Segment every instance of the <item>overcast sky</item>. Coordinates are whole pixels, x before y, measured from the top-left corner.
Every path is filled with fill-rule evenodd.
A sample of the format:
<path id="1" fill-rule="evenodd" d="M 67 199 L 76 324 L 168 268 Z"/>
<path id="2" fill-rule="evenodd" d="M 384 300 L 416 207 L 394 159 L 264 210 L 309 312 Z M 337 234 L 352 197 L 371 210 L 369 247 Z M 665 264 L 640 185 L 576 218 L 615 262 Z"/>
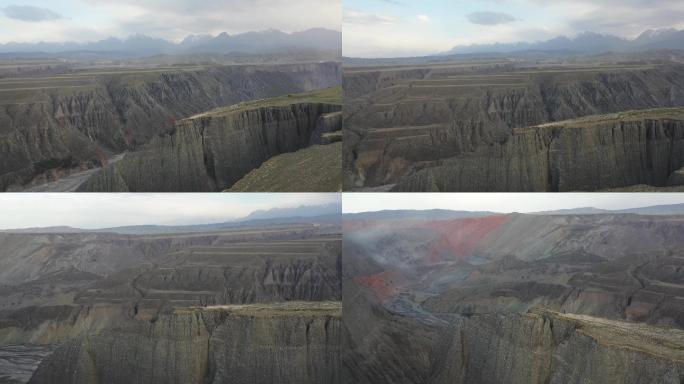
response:
<path id="1" fill-rule="evenodd" d="M 74 41 L 78 42 L 100 40 L 111 36 L 122 38 L 135 34 L 143 34 L 178 41 L 191 34 L 217 34 L 221 32 L 236 33 L 274 28 L 289 32 L 318 27 L 341 30 L 341 0 L 114 0 L 61 0 L 57 1 L 43 0 L 0 0 L 0 43 L 47 41 L 51 42 Z"/>
<path id="2" fill-rule="evenodd" d="M 607 33 L 629 38 L 635 37 L 644 30 L 667 27 L 684 28 L 684 1 L 678 0 L 449 0 L 343 0 L 343 55 L 353 57 L 393 57 L 423 55 L 446 51 L 455 46 L 486 43 L 546 40 L 561 35 L 572 36 L 585 31 Z"/>
<path id="3" fill-rule="evenodd" d="M 684 193 L 345 193 L 343 197 L 343 213 L 353 213 L 384 210 L 391 210 L 412 209 L 416 210 L 435 209 L 443 209 L 473 211 L 490 211 L 503 213 L 516 212 L 533 212 L 572 208 L 589 207 L 604 209 L 620 209 L 684 203 Z"/>
<path id="4" fill-rule="evenodd" d="M 256 210 L 295 207 L 303 205 L 316 205 L 340 202 L 340 194 L 332 193 L 211 193 L 200 194 L 164 193 L 155 194 L 143 193 L 127 194 L 105 193 L 100 194 L 24 193 L 0 193 L 0 229 L 55 226 L 69 226 L 88 229 L 143 224 L 176 225 L 215 223 L 244 217 Z"/>

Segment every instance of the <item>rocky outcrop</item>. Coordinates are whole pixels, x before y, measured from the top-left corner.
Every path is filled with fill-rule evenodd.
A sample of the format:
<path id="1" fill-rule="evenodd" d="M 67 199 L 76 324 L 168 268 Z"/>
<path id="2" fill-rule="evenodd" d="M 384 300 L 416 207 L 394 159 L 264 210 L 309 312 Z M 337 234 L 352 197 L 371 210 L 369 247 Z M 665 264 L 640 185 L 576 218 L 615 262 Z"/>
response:
<path id="1" fill-rule="evenodd" d="M 526 313 L 506 312 L 465 316 L 441 314 L 430 323 L 404 314 L 388 313 L 377 307 L 361 315 L 355 306 L 354 311 L 345 311 L 343 327 L 345 340 L 342 367 L 344 381 L 359 383 L 465 383 L 489 384 L 508 383 L 512 384 L 577 383 L 583 382 L 644 384 L 677 383 L 684 379 L 684 361 L 680 346 L 684 343 L 684 331 L 580 315 L 565 314 L 539 309 Z M 356 323 L 365 318 L 364 331 L 360 333 Z M 412 354 L 404 353 L 410 347 Z"/>
<path id="2" fill-rule="evenodd" d="M 8 233 L 0 235 L 0 267 L 0 345 L 59 347 L 39 367 L 31 382 L 70 383 L 195 383 L 301 383 L 339 382 L 339 351 L 341 239 L 334 224 L 292 224 L 222 228 L 218 225 L 200 232 L 170 233 L 131 235 L 111 233 L 69 233 L 69 228 L 54 229 L 55 233 Z"/>
<path id="3" fill-rule="evenodd" d="M 125 269 L 140 267 L 150 262 L 161 263 L 171 254 L 196 246 L 205 246 L 242 241 L 255 241 L 284 239 L 301 236 L 309 231 L 303 228 L 292 228 L 291 231 L 264 231 L 260 233 L 242 233 L 238 231 L 212 234 L 195 234 L 178 238 L 172 235 L 150 236 L 121 235 L 106 233 L 80 234 L 0 234 L 0 246 L 4 251 L 0 261 L 1 268 L 0 281 L 4 284 L 14 285 L 51 276 L 51 274 L 76 268 L 80 271 L 102 276 L 107 276 Z"/>
<path id="4" fill-rule="evenodd" d="M 401 178 L 393 190 L 400 191 L 572 191 L 589 191 L 641 184 L 660 186 L 668 186 L 670 174 L 684 165 L 684 118 L 659 118 L 659 110 L 641 112 L 645 115 L 653 114 L 654 118 L 646 117 L 640 120 L 616 120 L 596 123 L 590 122 L 562 123 L 516 130 L 506 141 L 478 147 L 474 151 L 437 161 L 424 163 Z M 463 135 L 458 135 L 462 140 L 469 140 Z"/>
<path id="5" fill-rule="evenodd" d="M 680 168 L 680 169 L 674 171 L 669 177 L 667 183 L 668 186 L 676 187 L 677 186 L 684 186 L 684 168 Z"/>
<path id="6" fill-rule="evenodd" d="M 684 219 L 679 215 L 653 217 L 637 214 L 567 214 L 560 212 L 449 219 L 412 218 L 404 220 L 395 218 L 351 219 L 345 222 L 343 280 L 343 378 L 346 383 L 487 383 L 679 383 L 684 377 L 684 344 L 681 263 Z"/>
<path id="7" fill-rule="evenodd" d="M 610 321 L 598 318 L 560 314 L 541 310 L 527 314 L 485 315 L 466 318 L 453 327 L 452 342 L 441 365 L 437 365 L 433 383 L 480 383 L 484 384 L 509 383 L 577 383 L 581 382 L 614 383 L 680 383 L 684 378 L 684 362 L 681 352 L 676 346 L 682 342 L 683 332 L 636 324 Z"/>
<path id="8" fill-rule="evenodd" d="M 311 136 L 310 144 L 314 145 L 319 144 L 329 144 L 335 140 L 331 138 L 331 133 L 341 131 L 342 127 L 342 112 L 340 111 L 319 116 L 316 126 Z"/>
<path id="9" fill-rule="evenodd" d="M 108 153 L 136 149 L 152 139 L 173 129 L 175 121 L 210 109 L 256 98 L 270 97 L 339 85 L 340 79 L 339 63 L 326 63 L 285 65 L 192 67 L 186 70 L 133 70 L 74 73 L 69 75 L 82 86 L 72 87 L 56 85 L 22 93 L 7 103 L 0 102 L 0 190 L 22 186 L 37 176 L 53 169 L 58 170 L 104 165 Z M 47 85 L 59 79 L 45 78 Z"/>
<path id="10" fill-rule="evenodd" d="M 87 308 L 99 305 L 122 304 L 132 306 L 137 303 L 158 307 L 171 301 L 179 305 L 196 305 L 282 301 L 289 300 L 338 300 L 340 295 L 339 279 L 337 265 L 341 256 L 339 238 L 313 235 L 312 227 L 295 226 L 291 227 L 204 234 L 142 236 L 107 234 L 7 234 L 0 236 L 0 245 L 5 252 L 0 259 L 0 318 L 14 319 L 22 308 L 39 308 L 58 305 L 75 305 Z M 29 317 L 50 319 L 27 309 Z M 18 323 L 12 320 L 8 324 Z"/>
<path id="11" fill-rule="evenodd" d="M 319 122 L 322 116 L 341 109 L 341 105 L 322 103 L 298 103 L 285 106 L 272 106 L 232 110 L 202 115 L 179 122 L 171 135 L 153 140 L 147 147 L 140 151 L 128 154 L 123 160 L 95 175 L 78 190 L 87 191 L 211 191 L 223 190 L 231 186 L 252 170 L 270 158 L 283 153 L 292 152 L 310 145 L 314 131 L 318 138 L 326 128 L 327 121 Z"/>
<path id="12" fill-rule="evenodd" d="M 292 302 L 287 304 L 208 308 L 202 309 L 183 309 L 149 319 L 141 317 L 110 329 L 63 344 L 54 354 L 39 366 L 30 383 L 178 383 L 339 383 L 339 343 L 341 307 L 335 302 L 313 303 Z"/>
<path id="13" fill-rule="evenodd" d="M 33 373 L 37 368 L 41 361 L 52 352 L 50 348 L 45 346 L 25 345 L 16 345 L 4 346 L 0 345 L 0 382 L 7 384 L 22 384 L 28 382 Z"/>
<path id="14" fill-rule="evenodd" d="M 664 185 L 669 174 L 680 167 L 678 160 L 681 123 L 648 118 L 637 127 L 630 123 L 602 127 L 581 127 L 582 131 L 525 129 L 546 123 L 622 111 L 669 107 L 681 107 L 684 103 L 683 65 L 662 65 L 606 69 L 598 68 L 503 68 L 491 71 L 466 71 L 459 68 L 433 68 L 426 72 L 405 74 L 407 78 L 376 84 L 374 88 L 349 90 L 360 101 L 345 109 L 345 144 L 344 155 L 345 189 L 396 185 L 396 190 L 487 191 L 544 191 L 591 190 L 651 182 Z M 344 88 L 357 85 L 371 72 L 382 78 L 403 70 L 392 68 L 384 70 L 350 71 L 344 75 Z M 578 176 L 580 172 L 603 177 L 593 186 Z M 572 173 L 564 178 L 553 173 L 559 172 Z M 552 160 L 546 153 L 547 149 L 557 157 Z M 669 155 L 673 163 L 662 164 Z M 615 165 L 609 161 L 631 161 Z"/>

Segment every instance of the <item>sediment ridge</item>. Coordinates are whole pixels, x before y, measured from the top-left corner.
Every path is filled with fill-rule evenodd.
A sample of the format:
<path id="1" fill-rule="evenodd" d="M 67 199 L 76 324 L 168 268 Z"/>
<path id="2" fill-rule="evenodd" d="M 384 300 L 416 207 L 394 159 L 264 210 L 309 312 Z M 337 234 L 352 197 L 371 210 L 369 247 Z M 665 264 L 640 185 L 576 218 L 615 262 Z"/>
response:
<path id="1" fill-rule="evenodd" d="M 178 122 L 175 131 L 171 134 L 154 140 L 142 150 L 127 154 L 124 159 L 94 175 L 80 187 L 79 191 L 137 192 L 142 191 L 221 191 L 229 188 L 250 172 L 272 157 L 306 148 L 323 140 L 326 133 L 340 129 L 339 113 L 341 106 L 338 88 L 314 92 L 245 103 L 200 114 Z"/>

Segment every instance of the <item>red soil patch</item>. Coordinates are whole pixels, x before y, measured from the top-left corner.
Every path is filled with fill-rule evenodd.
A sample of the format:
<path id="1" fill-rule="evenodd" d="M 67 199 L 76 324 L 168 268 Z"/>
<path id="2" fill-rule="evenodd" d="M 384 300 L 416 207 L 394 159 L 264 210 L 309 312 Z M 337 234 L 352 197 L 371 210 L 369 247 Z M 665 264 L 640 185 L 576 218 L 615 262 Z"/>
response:
<path id="1" fill-rule="evenodd" d="M 400 280 L 403 280 L 401 275 L 397 272 L 391 271 L 384 271 L 376 274 L 364 276 L 358 276 L 354 278 L 355 282 L 361 285 L 371 288 L 379 300 L 383 301 L 399 293 L 400 284 Z"/>
<path id="2" fill-rule="evenodd" d="M 455 257 L 458 260 L 463 260 L 469 253 L 483 238 L 508 220 L 508 216 L 492 216 L 488 217 L 435 221 L 426 222 L 424 227 L 438 232 L 439 236 L 437 240 L 433 242 L 428 252 L 425 257 L 429 263 L 434 263 L 445 261 L 445 256 Z"/>
<path id="3" fill-rule="evenodd" d="M 508 215 L 450 220 L 424 221 L 413 223 L 400 220 L 395 221 L 396 227 L 424 229 L 437 234 L 437 238 L 430 244 L 427 252 L 423 257 L 426 264 L 434 264 L 446 261 L 464 260 L 483 238 L 508 220 Z M 355 282 L 371 289 L 381 302 L 395 296 L 411 284 L 409 278 L 396 271 L 385 271 L 371 275 L 354 277 Z M 347 220 L 343 222 L 343 233 L 348 233 L 373 230 L 382 225 L 393 225 L 392 220 L 382 221 Z"/>

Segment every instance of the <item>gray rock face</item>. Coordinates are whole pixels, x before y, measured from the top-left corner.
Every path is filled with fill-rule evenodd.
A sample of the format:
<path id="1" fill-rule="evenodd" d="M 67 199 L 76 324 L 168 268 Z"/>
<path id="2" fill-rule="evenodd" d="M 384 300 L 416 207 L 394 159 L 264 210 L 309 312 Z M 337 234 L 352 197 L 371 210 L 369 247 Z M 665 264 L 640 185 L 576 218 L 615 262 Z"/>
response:
<path id="1" fill-rule="evenodd" d="M 214 191 L 226 189 L 248 173 L 273 156 L 306 147 L 326 130 L 327 121 L 323 116 L 340 110 L 341 105 L 318 103 L 303 103 L 284 106 L 239 110 L 227 113 L 202 115 L 179 122 L 173 134 L 156 139 L 140 151 L 129 154 L 121 161 L 95 175 L 80 187 L 80 191 Z"/>
<path id="2" fill-rule="evenodd" d="M 65 343 L 49 358 L 39 366 L 29 383 L 179 383 L 339 383 L 339 317 L 341 308 L 336 303 L 289 303 L 285 307 L 291 309 L 261 305 L 257 308 L 250 307 L 234 310 L 222 308 L 177 310 L 149 321 L 143 319 L 133 320 L 96 334 Z"/>
<path id="3" fill-rule="evenodd" d="M 236 383 L 240 384 L 259 383 L 340 383 L 340 318 L 329 315 L 322 315 L 306 316 L 280 317 L 266 319 L 247 317 L 229 318 L 216 327 L 209 342 L 209 353 L 212 358 L 208 383 Z"/>
<path id="4" fill-rule="evenodd" d="M 459 383 L 479 384 L 568 383 L 679 383 L 684 377 L 684 364 L 676 345 L 684 340 L 684 331 L 661 328 L 639 323 L 628 323 L 604 319 L 561 314 L 549 311 L 533 311 L 529 313 L 504 312 L 464 316 L 456 314 L 436 314 L 431 322 L 411 314 L 388 311 L 374 304 L 362 303 L 363 299 L 358 299 L 353 310 L 345 310 L 343 329 L 343 381 L 358 383 L 432 383 L 436 384 Z M 355 293 L 358 298 L 364 293 L 345 286 L 345 297 Z"/>
<path id="5" fill-rule="evenodd" d="M 650 182 L 663 186 L 672 171 L 681 167 L 681 122 L 646 117 L 641 123 L 607 124 L 603 127 L 577 126 L 582 130 L 529 128 L 546 123 L 623 111 L 682 106 L 684 102 L 684 65 L 645 66 L 605 69 L 588 66 L 581 68 L 518 68 L 514 66 L 465 68 L 456 66 L 430 67 L 423 70 L 390 68 L 349 69 L 345 72 L 343 84 L 345 94 L 344 147 L 345 188 L 349 189 L 395 185 L 398 191 L 545 191 L 592 190 Z"/>
<path id="6" fill-rule="evenodd" d="M 518 315 L 483 315 L 465 319 L 453 329 L 453 339 L 444 359 L 444 369 L 437 373 L 433 383 L 481 383 L 485 384 L 510 383 L 576 383 L 589 382 L 612 383 L 679 383 L 684 377 L 684 364 L 677 355 L 662 356 L 647 341 L 643 344 L 624 342 L 623 336 L 615 332 L 629 332 L 628 337 L 637 340 L 641 337 L 639 327 L 620 329 L 625 323 L 602 323 L 600 319 L 584 318 L 580 322 L 560 314 L 541 312 Z M 660 339 L 649 333 L 654 344 L 667 338 L 665 330 Z M 656 331 L 661 331 L 656 328 L 643 331 Z"/>
<path id="7" fill-rule="evenodd" d="M 683 216 L 648 216 L 632 214 L 560 215 L 520 214 L 439 220 L 429 218 L 345 221 L 343 280 L 343 381 L 357 383 L 465 383 L 469 384 L 578 383 L 680 383 L 684 378 L 684 336 L 681 297 L 683 286 L 680 272 Z"/>
<path id="8" fill-rule="evenodd" d="M 668 179 L 667 184 L 669 186 L 684 186 L 684 168 L 680 168 L 672 173 Z"/>
<path id="9" fill-rule="evenodd" d="M 577 127 L 531 128 L 517 131 L 504 142 L 479 147 L 474 151 L 436 162 L 425 164 L 401 178 L 394 191 L 545 191 L 558 192 L 582 190 L 588 191 L 640 184 L 667 186 L 670 174 L 684 164 L 684 120 L 650 119 L 640 121 L 628 121 L 605 123 L 598 126 Z M 463 135 L 459 135 L 460 139 L 468 140 Z"/>
<path id="10" fill-rule="evenodd" d="M 137 148 L 151 139 L 172 129 L 176 120 L 210 109 L 256 98 L 270 97 L 339 85 L 340 79 L 339 63 L 314 64 L 247 66 L 218 66 L 199 69 L 172 71 L 125 71 L 91 75 L 75 73 L 75 79 L 88 85 L 74 88 L 56 86 L 38 89 L 9 104 L 0 104 L 0 191 L 12 186 L 21 186 L 46 170 L 95 166 L 104 163 L 105 152 L 119 152 Z"/>
<path id="11" fill-rule="evenodd" d="M 0 319 L 7 320 L 5 326 L 17 330 L 27 328 L 28 338 L 40 338 L 43 331 L 50 333 L 50 327 L 40 327 L 41 321 L 53 321 L 52 326 L 59 335 L 62 328 L 73 326 L 65 319 L 83 316 L 82 310 L 100 305 L 121 304 L 127 307 L 156 307 L 168 305 L 189 306 L 261 302 L 338 300 L 340 296 L 338 264 L 341 256 L 339 238 L 311 236 L 310 228 L 293 228 L 271 232 L 267 230 L 209 235 L 197 234 L 177 238 L 173 235 L 147 237 L 105 234 L 39 235 L 9 234 L 0 238 L 7 252 L 0 262 L 4 269 L 0 279 L 4 285 L 0 287 Z M 21 335 L 4 340 L 0 331 L 0 340 L 22 342 Z M 39 333 L 34 336 L 29 331 L 34 328 Z"/>
<path id="12" fill-rule="evenodd" d="M 52 352 L 49 347 L 37 345 L 11 345 L 7 346 L 0 346 L 0 382 L 9 384 L 24 383 L 28 381 L 42 360 Z"/>
<path id="13" fill-rule="evenodd" d="M 69 228 L 53 229 L 58 233 L 2 233 L 0 240 L 0 347 L 39 345 L 57 349 L 47 357 L 43 354 L 25 364 L 8 360 L 14 375 L 30 376 L 40 363 L 30 382 L 48 383 L 339 383 L 339 369 L 341 242 L 339 223 L 329 222 L 275 224 L 260 226 L 256 224 L 225 228 L 213 227 L 205 232 L 134 234 L 68 232 Z"/>
<path id="14" fill-rule="evenodd" d="M 316 126 L 312 134 L 310 143 L 311 145 L 324 144 L 329 144 L 334 141 L 330 137 L 331 133 L 339 131 L 342 129 L 342 111 L 321 115 L 316 124 Z"/>

